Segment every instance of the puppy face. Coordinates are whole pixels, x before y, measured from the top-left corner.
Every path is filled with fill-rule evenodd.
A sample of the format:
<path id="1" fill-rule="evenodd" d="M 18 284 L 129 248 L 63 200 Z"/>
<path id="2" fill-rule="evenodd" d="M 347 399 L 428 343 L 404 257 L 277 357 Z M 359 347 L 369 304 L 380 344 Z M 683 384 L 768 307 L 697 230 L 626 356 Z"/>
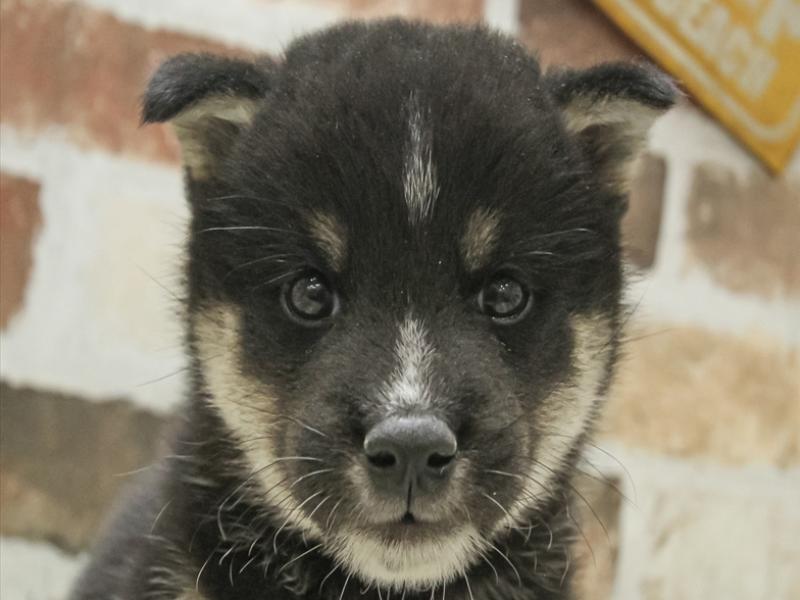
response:
<path id="1" fill-rule="evenodd" d="M 625 175 L 652 118 L 672 102 L 670 84 L 642 69 L 620 66 L 542 76 L 535 61 L 514 43 L 480 29 L 433 28 L 392 22 L 368 26 L 348 25 L 298 42 L 280 63 L 248 63 L 201 56 L 178 57 L 155 75 L 146 99 L 146 120 L 174 119 L 184 152 L 193 220 L 189 251 L 191 345 L 200 371 L 202 391 L 247 459 L 241 475 L 265 509 L 284 528 L 302 531 L 362 582 L 405 589 L 429 589 L 458 577 L 512 528 L 525 527 L 558 492 L 602 397 L 615 357 L 621 284 L 618 229 Z"/>

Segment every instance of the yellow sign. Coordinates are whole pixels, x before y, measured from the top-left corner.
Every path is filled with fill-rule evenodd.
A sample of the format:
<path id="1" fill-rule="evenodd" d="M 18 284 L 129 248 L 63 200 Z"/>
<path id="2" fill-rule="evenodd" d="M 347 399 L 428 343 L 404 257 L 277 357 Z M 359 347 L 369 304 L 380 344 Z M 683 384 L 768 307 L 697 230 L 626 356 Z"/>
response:
<path id="1" fill-rule="evenodd" d="M 800 142 L 800 0 L 594 0 L 616 23 L 681 82 L 704 105 L 774 171 L 781 171 Z"/>

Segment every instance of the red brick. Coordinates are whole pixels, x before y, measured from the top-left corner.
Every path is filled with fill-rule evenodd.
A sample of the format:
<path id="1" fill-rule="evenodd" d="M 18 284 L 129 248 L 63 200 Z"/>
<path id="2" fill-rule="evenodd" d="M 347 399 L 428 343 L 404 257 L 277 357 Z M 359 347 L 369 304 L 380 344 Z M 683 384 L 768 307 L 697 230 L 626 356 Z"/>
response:
<path id="1" fill-rule="evenodd" d="M 176 161 L 178 156 L 177 145 L 164 127 L 139 128 L 139 103 L 147 77 L 165 56 L 184 51 L 234 52 L 231 48 L 197 37 L 160 30 L 150 30 L 120 21 L 107 13 L 87 8 L 75 3 L 52 3 L 39 0 L 4 0 L 0 12 L 0 119 L 23 130 L 35 132 L 53 125 L 63 126 L 71 140 L 84 146 L 99 146 L 110 151 L 131 153 L 150 159 Z"/>
<path id="2" fill-rule="evenodd" d="M 26 388 L 16 388 L 0 382 L 3 401 L 0 405 L 0 475 L 2 482 L 0 489 L 0 534 L 54 542 L 67 551 L 83 550 L 88 546 L 124 486 L 136 481 L 136 474 L 148 469 L 163 451 L 163 443 L 170 425 L 167 420 L 137 408 L 123 401 L 94 402 L 75 397 Z"/>
<path id="3" fill-rule="evenodd" d="M 32 264 L 32 250 L 36 234 L 41 225 L 41 214 L 38 201 L 39 193 L 39 185 L 31 180 L 0 173 L 0 329 L 5 328 L 10 319 L 23 305 L 25 292 Z"/>
<path id="4" fill-rule="evenodd" d="M 395 16 L 429 21 L 437 23 L 470 22 L 479 22 L 483 16 L 484 0 L 316 0 L 317 4 L 336 8 L 340 10 L 347 16 L 353 18 L 383 18 Z"/>
<path id="5" fill-rule="evenodd" d="M 734 291 L 755 294 L 768 298 L 792 296 L 800 297 L 800 253 L 798 241 L 800 226 L 800 181 L 786 179 L 772 178 L 763 172 L 755 171 L 743 177 L 721 166 L 704 163 L 695 170 L 688 208 L 689 227 L 688 240 L 690 260 L 706 269 L 716 282 Z"/>
<path id="6" fill-rule="evenodd" d="M 800 351 L 784 346 L 778 340 L 753 334 L 738 336 L 711 331 L 703 328 L 639 320 L 629 327 L 624 355 L 599 430 L 604 438 L 626 446 L 685 459 L 709 460 L 732 465 L 767 463 L 783 468 L 800 467 Z"/>
<path id="7" fill-rule="evenodd" d="M 663 158 L 647 154 L 638 166 L 637 173 L 633 181 L 629 201 L 629 208 L 623 220 L 623 236 L 627 259 L 638 268 L 650 268 L 654 263 L 660 230 L 663 204 L 663 195 L 666 173 L 666 164 Z"/>
<path id="8" fill-rule="evenodd" d="M 483 16 L 484 0 L 411 0 L 409 18 L 423 19 L 438 23 L 461 22 L 479 22 Z"/>
<path id="9" fill-rule="evenodd" d="M 602 12 L 587 0 L 522 0 L 521 11 L 521 40 L 531 48 L 538 51 L 544 65 L 566 65 L 574 67 L 584 67 L 611 60 L 621 60 L 643 57 L 642 53 L 621 31 L 616 28 Z"/>

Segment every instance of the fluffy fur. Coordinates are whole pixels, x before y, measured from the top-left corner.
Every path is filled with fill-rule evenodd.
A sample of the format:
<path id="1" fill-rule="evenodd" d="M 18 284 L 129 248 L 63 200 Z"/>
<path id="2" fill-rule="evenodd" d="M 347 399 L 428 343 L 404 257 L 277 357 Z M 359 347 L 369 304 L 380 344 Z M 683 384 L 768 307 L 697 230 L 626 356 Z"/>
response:
<path id="1" fill-rule="evenodd" d="M 482 28 L 440 27 L 391 21 L 344 25 L 297 40 L 279 62 L 187 55 L 168 60 L 154 76 L 143 99 L 145 122 L 173 121 L 184 149 L 187 193 L 193 216 L 187 244 L 187 344 L 192 366 L 192 389 L 173 453 L 120 510 L 72 596 L 74 600 L 104 599 L 371 600 L 552 600 L 570 598 L 570 477 L 612 374 L 619 338 L 621 286 L 619 219 L 625 207 L 626 176 L 653 119 L 671 104 L 675 91 L 665 78 L 642 67 L 619 65 L 542 74 L 536 60 L 516 42 Z M 407 498 L 392 497 L 373 486 L 363 446 L 366 432 L 390 415 L 433 415 L 455 434 L 458 445 L 445 486 L 434 495 L 411 487 Z M 309 271 L 320 275 L 336 296 L 330 318 L 303 323 L 287 307 L 287 291 Z M 484 309 L 484 292 L 497 277 L 514 277 L 531 299 L 514 319 L 495 318 Z"/>

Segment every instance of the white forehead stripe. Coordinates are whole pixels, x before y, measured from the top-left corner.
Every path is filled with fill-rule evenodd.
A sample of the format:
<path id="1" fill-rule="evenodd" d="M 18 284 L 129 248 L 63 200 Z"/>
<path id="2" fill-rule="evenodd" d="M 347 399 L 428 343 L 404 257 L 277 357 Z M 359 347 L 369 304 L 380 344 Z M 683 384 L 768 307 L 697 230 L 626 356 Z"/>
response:
<path id="1" fill-rule="evenodd" d="M 404 195 L 411 223 L 415 224 L 423 221 L 429 217 L 434 203 L 439 192 L 435 168 L 432 156 L 432 133 L 426 127 L 423 116 L 416 99 L 412 97 L 410 105 L 409 126 L 409 140 L 406 152 L 404 168 Z"/>
<path id="2" fill-rule="evenodd" d="M 424 328 L 420 322 L 408 315 L 400 326 L 395 349 L 395 355 L 398 362 L 386 387 L 384 395 L 391 408 L 429 407 L 431 403 L 431 396 L 429 386 L 431 363 L 434 351 L 427 339 Z"/>

